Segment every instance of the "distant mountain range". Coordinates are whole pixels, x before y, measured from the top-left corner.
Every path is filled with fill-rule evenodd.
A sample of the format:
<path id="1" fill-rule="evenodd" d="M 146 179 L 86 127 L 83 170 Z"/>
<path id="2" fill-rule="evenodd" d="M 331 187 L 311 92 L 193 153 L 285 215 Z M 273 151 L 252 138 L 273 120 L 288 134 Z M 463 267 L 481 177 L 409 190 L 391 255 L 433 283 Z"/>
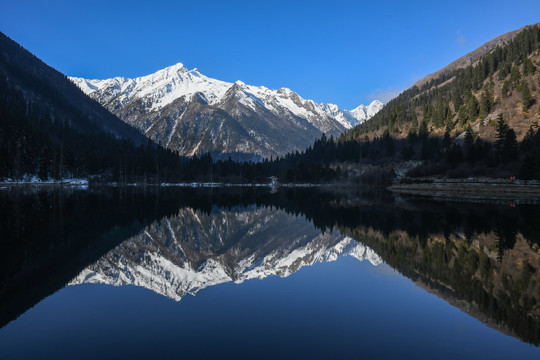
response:
<path id="1" fill-rule="evenodd" d="M 189 70 L 180 63 L 148 75 L 134 79 L 119 77 L 103 80 L 91 80 L 80 78 L 69 78 L 86 93 L 124 121 L 143 132 L 146 136 L 165 147 L 178 152 L 182 155 L 191 156 L 209 152 L 218 158 L 254 159 L 282 155 L 288 152 L 307 148 L 323 133 L 336 136 L 374 116 L 384 105 L 379 101 L 374 101 L 368 106 L 362 105 L 351 111 L 341 109 L 336 105 L 305 100 L 288 88 L 274 90 L 261 86 L 247 85 L 240 81 L 230 83 L 204 76 L 197 69 Z"/>

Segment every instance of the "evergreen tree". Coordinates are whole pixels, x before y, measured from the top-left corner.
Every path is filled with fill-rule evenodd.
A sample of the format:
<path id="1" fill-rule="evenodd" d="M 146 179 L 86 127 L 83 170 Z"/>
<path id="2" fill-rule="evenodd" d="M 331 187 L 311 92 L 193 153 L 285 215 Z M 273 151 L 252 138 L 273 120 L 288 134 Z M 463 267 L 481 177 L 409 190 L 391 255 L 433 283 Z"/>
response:
<path id="1" fill-rule="evenodd" d="M 468 117 L 470 121 L 474 121 L 478 116 L 479 105 L 477 100 L 476 97 L 472 94 L 470 94 L 470 95 L 467 102 L 467 107 Z"/>
<path id="2" fill-rule="evenodd" d="M 454 106 L 454 110 L 457 112 L 459 108 L 463 105 L 462 93 L 459 88 L 460 87 L 454 86 L 452 89 L 452 102 Z"/>
<path id="3" fill-rule="evenodd" d="M 515 64 L 512 68 L 511 75 L 511 79 L 513 86 L 517 88 L 520 85 L 521 81 L 521 75 L 519 69 L 520 68 L 516 65 Z"/>
<path id="4" fill-rule="evenodd" d="M 473 147 L 475 142 L 475 136 L 474 132 L 471 127 L 468 123 L 466 130 L 464 141 L 465 150 L 467 158 L 470 162 L 474 161 Z"/>
<path id="5" fill-rule="evenodd" d="M 445 131 L 448 132 L 453 130 L 454 126 L 453 118 L 450 113 L 448 113 L 446 118 L 445 125 Z"/>
<path id="6" fill-rule="evenodd" d="M 418 134 L 418 122 L 415 115 L 415 117 L 411 123 L 411 127 L 409 128 L 407 138 L 408 136 L 409 141 L 414 142 L 415 142 L 416 139 Z"/>
<path id="7" fill-rule="evenodd" d="M 464 104 L 459 108 L 458 115 L 459 122 L 461 125 L 465 125 L 467 123 L 468 119 L 468 114 L 467 109 Z"/>
<path id="8" fill-rule="evenodd" d="M 428 124 L 425 118 L 420 122 L 420 124 L 418 132 L 420 138 L 426 138 L 428 134 Z"/>
<path id="9" fill-rule="evenodd" d="M 488 88 L 482 92 L 481 97 L 480 104 L 480 118 L 483 119 L 490 113 L 494 102 L 493 97 L 490 92 Z"/>
<path id="10" fill-rule="evenodd" d="M 506 139 L 507 131 L 508 133 L 509 128 L 502 115 L 503 114 L 499 114 L 496 126 L 496 140 L 495 144 L 497 151 L 498 155 L 501 156 Z"/>
<path id="11" fill-rule="evenodd" d="M 459 163 L 463 162 L 464 156 L 463 157 L 463 152 L 460 146 L 456 144 L 455 144 L 449 148 L 445 155 L 445 159 L 448 164 L 449 162 L 454 169 Z"/>
<path id="12" fill-rule="evenodd" d="M 537 151 L 533 153 L 528 153 L 525 157 L 519 171 L 519 178 L 525 180 L 540 179 L 540 159 L 539 152 Z"/>
<path id="13" fill-rule="evenodd" d="M 523 153 L 527 153 L 532 147 L 535 134 L 532 124 L 520 144 L 520 152 Z"/>
<path id="14" fill-rule="evenodd" d="M 510 67 L 508 63 L 506 62 L 500 66 L 498 77 L 499 80 L 503 80 L 507 77 L 510 72 Z"/>
<path id="15" fill-rule="evenodd" d="M 536 69 L 530 58 L 526 58 L 523 63 L 523 75 L 526 76 L 530 74 L 534 74 L 534 73 Z"/>
<path id="16" fill-rule="evenodd" d="M 502 150 L 503 154 L 502 159 L 507 162 L 517 160 L 519 157 L 519 151 L 518 144 L 516 139 L 516 135 L 513 129 L 510 128 L 506 133 L 504 145 Z"/>
<path id="17" fill-rule="evenodd" d="M 449 131 L 445 131 L 443 138 L 443 146 L 444 148 L 448 148 L 452 143 L 452 142 Z"/>
<path id="18" fill-rule="evenodd" d="M 509 81 L 508 79 L 504 81 L 502 88 L 502 97 L 505 98 L 509 96 L 510 86 L 510 79 Z"/>
<path id="19" fill-rule="evenodd" d="M 522 109 L 525 113 L 529 109 L 533 102 L 532 100 L 531 93 L 527 84 L 524 80 L 520 86 L 520 90 L 522 103 Z"/>

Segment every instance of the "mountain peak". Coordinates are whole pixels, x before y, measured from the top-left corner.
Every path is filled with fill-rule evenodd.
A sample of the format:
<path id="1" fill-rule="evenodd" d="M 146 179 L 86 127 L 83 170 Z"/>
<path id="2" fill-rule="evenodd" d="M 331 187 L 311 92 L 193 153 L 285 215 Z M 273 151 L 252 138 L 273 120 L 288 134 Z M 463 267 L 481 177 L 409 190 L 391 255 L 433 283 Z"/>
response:
<path id="1" fill-rule="evenodd" d="M 187 72 L 189 70 L 182 64 L 184 63 L 179 62 L 166 68 L 162 70 L 175 71 Z M 198 69 L 193 69 L 196 70 Z"/>
<path id="2" fill-rule="evenodd" d="M 173 65 L 165 68 L 154 73 L 144 76 L 144 78 L 149 77 L 154 77 L 157 75 L 161 75 L 167 78 L 171 78 L 175 75 L 178 74 L 184 74 L 189 72 L 189 71 L 183 64 L 179 62 L 179 63 Z"/>
<path id="3" fill-rule="evenodd" d="M 383 104 L 382 102 L 378 100 L 375 100 L 371 102 L 368 107 L 373 107 L 375 106 L 380 107 L 384 106 L 384 102 Z"/>
<path id="4" fill-rule="evenodd" d="M 354 109 L 350 111 L 352 112 L 365 111 L 366 107 L 366 106 L 362 104 L 360 105 Z"/>

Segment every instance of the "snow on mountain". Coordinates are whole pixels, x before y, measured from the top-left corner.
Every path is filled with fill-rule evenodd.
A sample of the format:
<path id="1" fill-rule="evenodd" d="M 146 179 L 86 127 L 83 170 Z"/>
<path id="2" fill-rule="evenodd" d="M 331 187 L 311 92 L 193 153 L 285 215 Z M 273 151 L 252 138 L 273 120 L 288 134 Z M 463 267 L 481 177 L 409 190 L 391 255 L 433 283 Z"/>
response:
<path id="1" fill-rule="evenodd" d="M 204 76 L 196 69 L 188 70 L 181 62 L 149 75 L 132 79 L 120 77 L 102 80 L 92 80 L 74 77 L 69 78 L 88 95 L 95 93 L 101 93 L 100 102 L 106 107 L 114 101 L 114 109 L 121 107 L 137 99 L 143 99 L 150 104 L 149 110 L 158 110 L 168 105 L 177 99 L 187 95 L 202 94 L 209 105 L 213 105 L 219 102 L 230 88 L 235 84 L 246 94 L 244 104 L 255 109 L 256 104 L 263 106 L 275 113 L 279 113 L 279 108 L 284 107 L 295 115 L 307 119 L 317 116 L 328 116 L 335 119 L 347 129 L 351 128 L 375 115 L 384 106 L 381 102 L 376 100 L 368 106 L 362 105 L 351 111 L 339 109 L 337 105 L 324 103 L 318 104 L 312 100 L 305 100 L 292 90 L 285 88 L 274 90 L 261 86 L 255 86 L 247 85 L 241 81 L 230 83 Z"/>
<path id="2" fill-rule="evenodd" d="M 132 79 L 119 77 L 102 80 L 91 80 L 73 77 L 69 78 L 83 91 L 126 122 L 142 131 L 153 140 L 184 155 L 193 155 L 204 152 L 215 152 L 222 153 L 241 152 L 257 154 L 261 156 L 282 155 L 288 151 L 301 150 L 308 146 L 323 133 L 336 136 L 370 118 L 383 106 L 376 100 L 367 107 L 362 105 L 351 111 L 339 109 L 337 105 L 316 102 L 304 99 L 287 87 L 275 90 L 260 86 L 247 85 L 240 81 L 230 83 L 204 76 L 197 69 L 189 70 L 179 63 L 152 74 Z M 199 126 L 202 118 L 206 120 L 204 126 Z"/>
<path id="3" fill-rule="evenodd" d="M 148 102 L 150 111 L 161 109 L 180 97 L 202 93 L 209 104 L 215 104 L 224 94 L 230 88 L 231 84 L 218 80 L 209 78 L 199 73 L 197 69 L 188 70 L 181 62 L 150 75 L 132 79 L 120 77 L 102 80 L 90 80 L 82 78 L 71 77 L 70 79 L 88 95 L 95 93 L 100 95 L 100 103 L 109 108 L 110 103 L 114 104 L 113 111 L 137 99 L 144 99 Z"/>
<path id="4" fill-rule="evenodd" d="M 358 119 L 360 123 L 361 123 L 372 117 L 379 111 L 383 108 L 384 104 L 381 102 L 377 100 L 375 100 L 367 106 L 363 105 L 361 105 L 354 109 L 349 112 L 354 118 Z"/>
<path id="5" fill-rule="evenodd" d="M 178 301 L 186 294 L 194 294 L 207 287 L 227 282 L 240 283 L 249 279 L 261 279 L 275 275 L 285 278 L 303 267 L 319 262 L 335 261 L 341 256 L 352 256 L 361 261 L 367 260 L 376 267 L 383 261 L 373 250 L 354 240 L 336 233 L 322 234 L 306 221 L 287 214 L 282 211 L 259 209 L 252 211 L 229 212 L 221 211 L 206 215 L 183 208 L 177 217 L 164 220 L 147 228 L 143 233 L 123 243 L 79 274 L 70 284 L 99 283 L 120 286 L 129 284 L 143 287 Z"/>

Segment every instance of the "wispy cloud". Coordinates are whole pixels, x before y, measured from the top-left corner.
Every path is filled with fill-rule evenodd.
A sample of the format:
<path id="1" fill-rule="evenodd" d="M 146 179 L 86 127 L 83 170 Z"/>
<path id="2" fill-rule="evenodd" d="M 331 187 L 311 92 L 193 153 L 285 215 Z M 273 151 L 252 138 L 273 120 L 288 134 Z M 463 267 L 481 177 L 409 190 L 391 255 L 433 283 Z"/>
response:
<path id="1" fill-rule="evenodd" d="M 377 89 L 375 90 L 370 94 L 368 96 L 369 101 L 378 100 L 384 103 L 386 103 L 400 94 L 404 89 L 396 86 L 392 86 L 385 89 Z"/>
<path id="2" fill-rule="evenodd" d="M 388 102 L 413 85 L 417 81 L 424 77 L 416 74 L 411 76 L 408 80 L 403 82 L 399 85 L 395 85 L 389 86 L 385 88 L 379 88 L 372 91 L 367 97 L 368 101 L 378 100 L 384 103 Z"/>
<path id="3" fill-rule="evenodd" d="M 456 41 L 459 46 L 463 46 L 466 45 L 467 40 L 461 32 L 462 31 L 458 30 L 457 33 Z"/>

